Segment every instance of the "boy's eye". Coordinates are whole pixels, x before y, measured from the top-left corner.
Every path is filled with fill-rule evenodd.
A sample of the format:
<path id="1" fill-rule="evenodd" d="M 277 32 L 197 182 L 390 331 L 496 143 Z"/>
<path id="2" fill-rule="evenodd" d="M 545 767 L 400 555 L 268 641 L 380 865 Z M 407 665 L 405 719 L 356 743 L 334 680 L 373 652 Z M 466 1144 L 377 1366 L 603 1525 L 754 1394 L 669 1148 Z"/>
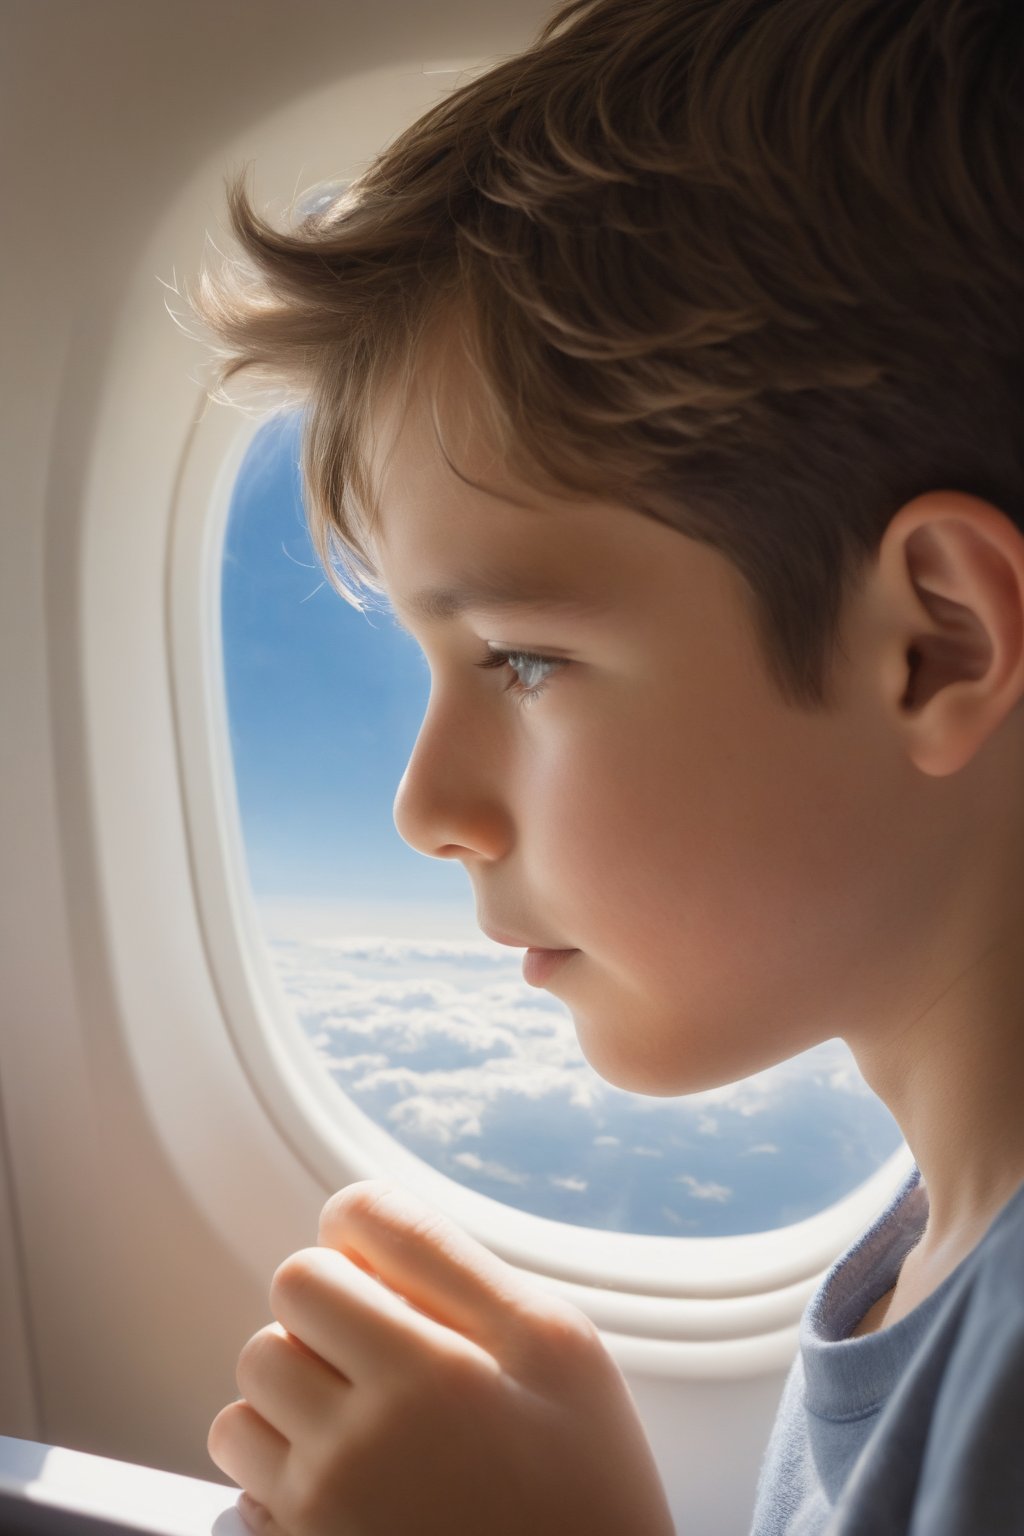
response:
<path id="1" fill-rule="evenodd" d="M 566 664 L 565 658 L 555 658 L 524 651 L 504 651 L 492 650 L 487 660 L 475 664 L 482 668 L 499 668 L 509 665 L 515 675 L 508 682 L 505 689 L 517 695 L 522 702 L 534 701 L 544 690 L 551 671 Z"/>

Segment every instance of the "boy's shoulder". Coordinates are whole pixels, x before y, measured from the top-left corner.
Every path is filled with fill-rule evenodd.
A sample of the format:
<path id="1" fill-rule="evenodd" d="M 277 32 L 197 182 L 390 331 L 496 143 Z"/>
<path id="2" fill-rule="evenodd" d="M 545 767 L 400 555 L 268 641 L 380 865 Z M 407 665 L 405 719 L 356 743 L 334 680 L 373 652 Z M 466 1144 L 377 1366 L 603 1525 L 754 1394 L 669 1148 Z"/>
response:
<path id="1" fill-rule="evenodd" d="M 1004 1206 L 964 1266 L 966 1285 L 951 1332 L 950 1347 L 927 1432 L 910 1536 L 983 1531 L 989 1536 L 1006 1536 L 1024 1530 L 1024 1458 L 1020 1453 L 1021 1427 L 1024 1423 L 1024 1183 Z"/>
<path id="2" fill-rule="evenodd" d="M 931 1305 L 924 1303 L 924 1329 L 909 1328 L 914 1344 L 897 1386 L 874 1419 L 827 1526 L 828 1536 L 980 1536 L 1018 1536 L 1024 1528 L 1024 1458 L 1019 1454 L 1020 1427 L 1024 1422 L 1024 1183 L 994 1218 L 982 1239 L 944 1283 Z M 901 1352 L 902 1337 L 899 1324 L 867 1341 L 874 1352 Z"/>

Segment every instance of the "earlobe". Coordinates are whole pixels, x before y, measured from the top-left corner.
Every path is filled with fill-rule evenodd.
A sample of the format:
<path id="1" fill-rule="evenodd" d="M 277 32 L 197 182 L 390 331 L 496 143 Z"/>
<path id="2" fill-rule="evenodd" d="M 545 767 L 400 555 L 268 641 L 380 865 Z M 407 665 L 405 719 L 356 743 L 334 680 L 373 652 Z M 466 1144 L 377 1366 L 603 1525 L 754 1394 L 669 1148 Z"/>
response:
<path id="1" fill-rule="evenodd" d="M 1009 518 L 990 503 L 960 492 L 941 491 L 924 494 L 901 508 L 886 530 L 879 553 L 881 574 L 897 607 L 904 688 L 898 704 L 908 752 L 920 771 L 936 777 L 958 772 L 990 740 L 1024 697 L 1024 534 Z"/>

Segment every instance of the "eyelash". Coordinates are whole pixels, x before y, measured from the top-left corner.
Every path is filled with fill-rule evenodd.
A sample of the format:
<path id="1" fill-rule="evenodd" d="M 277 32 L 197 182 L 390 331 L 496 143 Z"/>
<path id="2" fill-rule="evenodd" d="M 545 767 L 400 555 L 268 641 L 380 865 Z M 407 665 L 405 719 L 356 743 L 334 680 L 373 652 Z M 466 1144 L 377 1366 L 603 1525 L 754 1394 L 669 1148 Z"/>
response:
<path id="1" fill-rule="evenodd" d="M 513 661 L 521 663 L 539 664 L 557 669 L 567 664 L 565 658 L 556 658 L 521 650 L 507 651 L 492 650 L 487 660 L 475 664 L 483 669 L 495 669 L 503 667 Z M 506 691 L 513 693 L 521 704 L 531 703 L 547 690 L 548 679 L 531 687 L 524 686 L 514 675 L 506 685 Z"/>

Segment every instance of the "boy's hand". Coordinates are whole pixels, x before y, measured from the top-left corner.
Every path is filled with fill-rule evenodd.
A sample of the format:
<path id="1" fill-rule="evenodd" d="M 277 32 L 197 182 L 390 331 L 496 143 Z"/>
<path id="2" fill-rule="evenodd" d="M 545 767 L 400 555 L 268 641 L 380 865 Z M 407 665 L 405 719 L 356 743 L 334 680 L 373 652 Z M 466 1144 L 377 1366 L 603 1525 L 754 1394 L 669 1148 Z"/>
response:
<path id="1" fill-rule="evenodd" d="M 624 1379 L 587 1317 L 569 1304 L 541 1291 L 442 1215 L 382 1179 L 350 1184 L 327 1202 L 320 1220 L 318 1246 L 293 1253 L 274 1274 L 269 1300 L 277 1321 L 254 1335 L 240 1353 L 236 1378 L 243 1399 L 224 1408 L 212 1423 L 207 1444 L 213 1461 L 251 1497 L 239 1502 L 249 1524 L 270 1536 L 549 1536 L 672 1536 L 673 1525 L 656 1467 Z"/>

